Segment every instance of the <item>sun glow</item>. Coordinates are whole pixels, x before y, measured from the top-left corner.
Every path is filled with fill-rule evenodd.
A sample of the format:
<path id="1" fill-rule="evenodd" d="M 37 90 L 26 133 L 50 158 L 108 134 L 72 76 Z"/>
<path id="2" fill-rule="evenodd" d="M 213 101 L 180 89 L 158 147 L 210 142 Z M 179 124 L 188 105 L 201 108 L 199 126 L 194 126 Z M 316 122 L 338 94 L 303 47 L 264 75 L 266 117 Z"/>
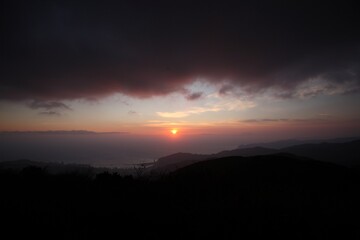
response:
<path id="1" fill-rule="evenodd" d="M 174 135 L 176 135 L 178 131 L 177 129 L 172 129 L 170 132 Z"/>

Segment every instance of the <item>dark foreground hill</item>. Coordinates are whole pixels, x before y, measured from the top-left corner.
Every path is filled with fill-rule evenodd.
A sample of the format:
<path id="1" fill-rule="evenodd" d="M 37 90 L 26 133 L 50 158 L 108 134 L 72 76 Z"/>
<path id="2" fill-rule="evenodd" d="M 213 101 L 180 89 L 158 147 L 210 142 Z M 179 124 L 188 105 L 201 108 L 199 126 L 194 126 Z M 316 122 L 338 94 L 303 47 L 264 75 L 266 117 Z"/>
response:
<path id="1" fill-rule="evenodd" d="M 360 140 L 354 140 L 356 141 L 342 142 L 328 142 L 309 144 L 302 144 L 279 149 L 274 149 L 262 147 L 239 148 L 233 150 L 223 151 L 213 154 L 204 154 L 178 153 L 163 157 L 158 159 L 154 166 L 151 170 L 155 173 L 165 173 L 173 171 L 197 162 L 212 159 L 234 156 L 241 156 L 245 157 L 250 156 L 266 155 L 280 153 L 287 153 L 305 157 L 313 158 L 313 159 L 349 166 L 355 166 L 360 165 Z"/>
<path id="2" fill-rule="evenodd" d="M 293 146 L 281 149 L 282 152 L 286 152 L 302 156 L 310 157 L 318 160 L 332 162 L 343 165 L 352 166 L 360 165 L 360 140 L 355 140 L 357 141 L 353 141 L 342 143 L 325 143 L 327 142 L 316 144 L 305 144 Z"/>
<path id="3" fill-rule="evenodd" d="M 31 238 L 62 239 L 187 239 L 191 238 L 200 239 L 267 239 L 272 237 L 286 239 L 358 239 L 360 235 L 359 215 L 360 185 L 358 173 L 348 168 L 289 155 L 280 154 L 254 157 L 230 157 L 199 162 L 174 172 L 158 180 L 138 179 L 106 173 L 98 174 L 95 179 L 79 175 L 50 175 L 37 167 L 24 168 L 20 173 L 0 172 L 0 210 L 3 221 L 1 234 L 10 234 L 12 240 L 21 237 Z"/>

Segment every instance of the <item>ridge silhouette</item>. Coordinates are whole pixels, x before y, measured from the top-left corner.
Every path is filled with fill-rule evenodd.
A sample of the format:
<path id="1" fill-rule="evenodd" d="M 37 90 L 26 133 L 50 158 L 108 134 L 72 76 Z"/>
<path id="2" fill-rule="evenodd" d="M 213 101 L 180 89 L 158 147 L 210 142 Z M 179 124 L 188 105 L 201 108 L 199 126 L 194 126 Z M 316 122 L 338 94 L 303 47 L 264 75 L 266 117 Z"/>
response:
<path id="1" fill-rule="evenodd" d="M 86 239 L 128 238 L 143 239 L 153 238 L 162 239 L 207 238 L 214 237 L 224 239 L 256 239 L 268 237 L 275 237 L 279 239 L 327 239 L 332 238 L 355 239 L 360 236 L 359 220 L 360 176 L 358 169 L 314 160 L 289 154 L 273 154 L 260 156 L 244 157 L 235 156 L 214 159 L 198 162 L 153 180 L 146 178 L 137 178 L 106 172 L 97 174 L 95 178 L 74 173 L 50 175 L 41 167 L 28 167 L 19 172 L 13 172 L 0 169 L 0 188 L 2 193 L 0 210 L 5 221 L 2 225 L 2 235 L 10 234 L 13 239 L 34 236 L 38 239 Z"/>
<path id="2" fill-rule="evenodd" d="M 352 166 L 360 165 L 360 140 L 355 140 L 355 141 L 336 143 L 333 142 L 329 143 L 301 144 L 279 149 L 274 149 L 262 147 L 240 148 L 221 152 L 213 154 L 204 154 L 178 153 L 159 158 L 152 169 L 153 173 L 164 173 L 173 171 L 200 161 L 231 156 L 249 156 L 266 155 L 280 153 L 287 153 L 323 161 L 336 163 L 341 165 Z"/>

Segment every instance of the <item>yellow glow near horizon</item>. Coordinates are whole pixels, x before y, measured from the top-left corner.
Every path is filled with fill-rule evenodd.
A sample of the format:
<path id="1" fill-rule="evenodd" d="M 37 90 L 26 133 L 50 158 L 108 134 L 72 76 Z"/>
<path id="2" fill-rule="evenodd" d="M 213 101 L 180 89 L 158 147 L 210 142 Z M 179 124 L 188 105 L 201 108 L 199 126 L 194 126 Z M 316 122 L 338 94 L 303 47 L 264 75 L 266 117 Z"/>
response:
<path id="1" fill-rule="evenodd" d="M 173 135 L 176 135 L 178 131 L 177 129 L 172 129 L 171 132 Z"/>

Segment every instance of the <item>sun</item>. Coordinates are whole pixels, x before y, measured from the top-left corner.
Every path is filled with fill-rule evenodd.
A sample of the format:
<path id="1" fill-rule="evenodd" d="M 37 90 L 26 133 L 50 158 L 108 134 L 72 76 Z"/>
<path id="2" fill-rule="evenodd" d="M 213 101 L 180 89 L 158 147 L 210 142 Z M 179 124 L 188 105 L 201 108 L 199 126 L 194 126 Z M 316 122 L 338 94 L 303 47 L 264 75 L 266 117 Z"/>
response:
<path id="1" fill-rule="evenodd" d="M 172 129 L 170 132 L 174 135 L 176 135 L 178 131 L 177 129 Z"/>

